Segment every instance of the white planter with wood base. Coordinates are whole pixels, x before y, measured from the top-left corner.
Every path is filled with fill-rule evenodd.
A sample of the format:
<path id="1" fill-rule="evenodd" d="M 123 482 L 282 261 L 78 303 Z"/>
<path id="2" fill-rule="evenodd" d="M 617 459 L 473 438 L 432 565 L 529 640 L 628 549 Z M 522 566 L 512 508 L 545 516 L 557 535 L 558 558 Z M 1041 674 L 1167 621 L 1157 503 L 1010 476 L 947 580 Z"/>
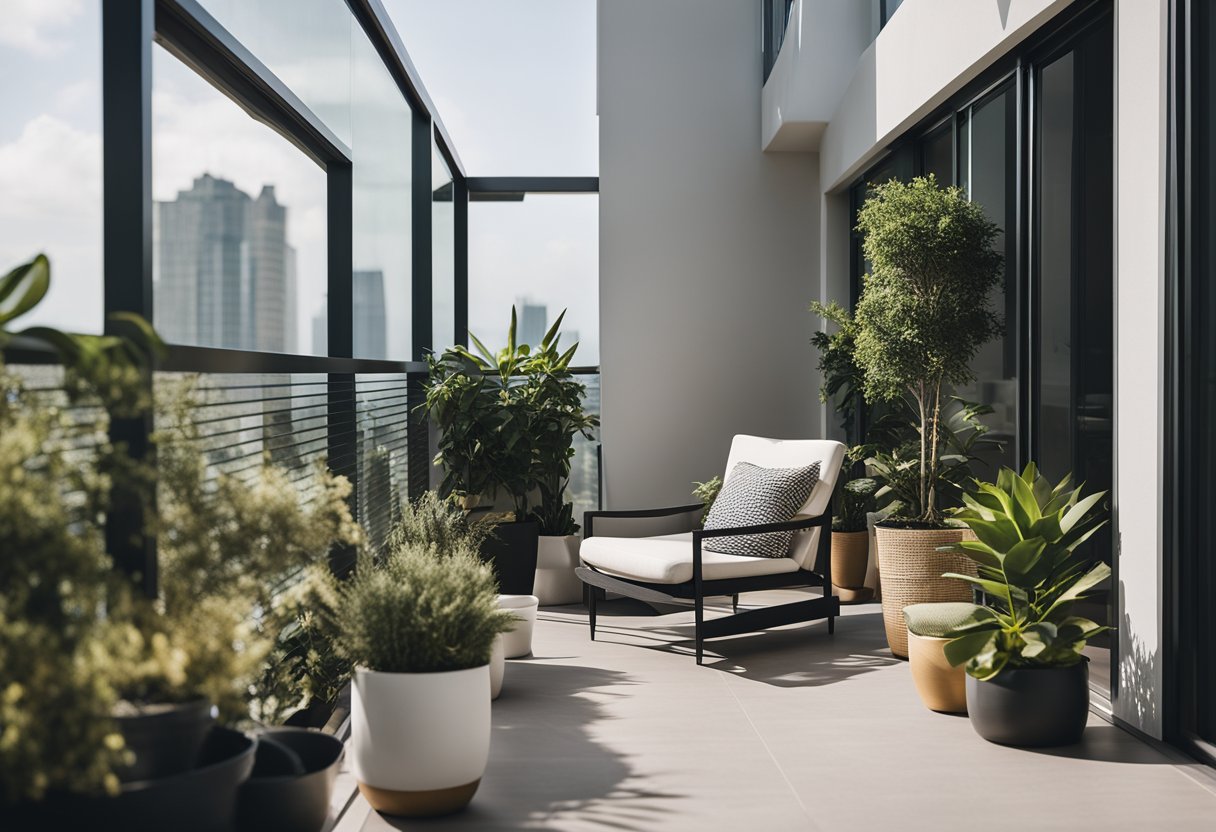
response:
<path id="1" fill-rule="evenodd" d="M 541 605 L 562 605 L 580 603 L 583 598 L 583 584 L 577 577 L 574 570 L 579 564 L 579 539 L 577 535 L 559 536 L 541 535 L 538 540 L 537 565 L 533 590 Z"/>
<path id="2" fill-rule="evenodd" d="M 488 761 L 491 724 L 490 665 L 463 670 L 431 673 L 386 673 L 357 668 L 352 687 L 350 756 L 352 769 L 364 797 L 373 808 L 385 814 L 412 817 L 444 815 L 464 809 L 476 792 Z"/>

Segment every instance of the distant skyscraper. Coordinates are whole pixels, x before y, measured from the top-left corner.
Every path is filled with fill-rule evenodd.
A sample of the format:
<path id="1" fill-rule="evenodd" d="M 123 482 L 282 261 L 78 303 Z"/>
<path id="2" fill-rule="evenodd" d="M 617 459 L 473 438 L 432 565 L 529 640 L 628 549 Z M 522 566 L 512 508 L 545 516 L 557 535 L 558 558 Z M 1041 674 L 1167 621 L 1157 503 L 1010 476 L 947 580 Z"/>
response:
<path id="1" fill-rule="evenodd" d="M 544 304 L 535 304 L 521 298 L 517 303 L 517 309 L 518 319 L 517 324 L 516 343 L 537 347 L 543 339 L 548 327 L 547 308 Z"/>
<path id="2" fill-rule="evenodd" d="M 328 355 L 328 329 L 327 302 L 326 298 L 326 304 L 318 311 L 314 315 L 312 319 L 312 353 L 319 355 Z"/>
<path id="3" fill-rule="evenodd" d="M 354 356 L 364 358 L 387 358 L 387 314 L 383 271 L 378 270 L 357 270 L 353 272 L 353 318 Z"/>
<path id="4" fill-rule="evenodd" d="M 273 185 L 265 185 L 255 200 L 229 182 L 205 173 L 174 200 L 157 203 L 157 235 L 155 305 L 156 326 L 169 340 L 187 344 L 280 352 L 295 351 L 295 261 L 286 239 L 287 208 L 277 202 Z"/>

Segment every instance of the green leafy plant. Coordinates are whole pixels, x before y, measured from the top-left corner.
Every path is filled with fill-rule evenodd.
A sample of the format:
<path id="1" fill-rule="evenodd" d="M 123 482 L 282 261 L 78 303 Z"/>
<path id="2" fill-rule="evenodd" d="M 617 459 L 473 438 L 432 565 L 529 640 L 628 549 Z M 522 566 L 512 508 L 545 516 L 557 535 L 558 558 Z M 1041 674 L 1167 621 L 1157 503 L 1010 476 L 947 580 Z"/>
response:
<path id="1" fill-rule="evenodd" d="M 854 319 L 855 360 L 862 373 L 862 388 L 867 402 L 892 401 L 906 396 L 917 415 L 916 512 L 912 519 L 934 526 L 942 524 L 942 499 L 937 490 L 944 453 L 943 407 L 949 400 L 949 387 L 972 379 L 970 365 L 979 347 L 1001 332 L 1001 322 L 990 306 L 989 293 L 1003 281 L 1003 257 L 992 247 L 999 230 L 959 188 L 939 188 L 932 175 L 905 184 L 894 180 L 875 187 L 858 214 L 865 256 L 872 264 L 872 272 L 866 276 Z"/>
<path id="2" fill-rule="evenodd" d="M 28 392 L 19 378 L 0 366 L 0 729 L 0 806 L 36 800 L 54 792 L 115 793 L 119 783 L 111 771 L 128 757 L 111 714 L 117 697 L 107 672 L 109 625 L 102 614 L 113 575 L 99 519 L 107 498 L 109 481 L 90 465 L 82 465 L 73 448 L 82 438 L 79 427 L 49 394 Z M 95 428 L 104 436 L 104 424 Z"/>
<path id="3" fill-rule="evenodd" d="M 957 505 L 979 459 L 980 450 L 999 444 L 987 437 L 988 428 L 981 418 L 992 412 L 991 407 L 952 397 L 938 426 L 939 446 L 937 465 L 933 470 L 928 492 L 936 496 L 937 505 Z M 914 428 L 903 433 L 903 440 L 889 447 L 872 444 L 860 447 L 871 455 L 865 460 L 869 470 L 881 485 L 875 496 L 879 504 L 888 507 L 891 517 L 885 522 L 918 524 L 924 522 L 926 507 L 922 502 L 925 491 L 919 454 L 921 446 Z"/>
<path id="4" fill-rule="evenodd" d="M 836 532 L 859 532 L 866 531 L 868 527 L 868 514 L 877 510 L 876 494 L 880 486 L 874 478 L 860 477 L 849 481 L 842 486 L 840 494 L 840 510 L 833 521 L 832 530 Z"/>
<path id="5" fill-rule="evenodd" d="M 425 408 L 440 428 L 439 452 L 435 461 L 445 468 L 442 494 L 458 496 L 470 508 L 481 494 L 496 497 L 501 490 L 511 497 L 517 519 L 536 519 L 545 535 L 563 535 L 577 533 L 572 504 L 563 500 L 574 454 L 573 439 L 580 434 L 590 439 L 600 420 L 582 409 L 586 389 L 569 371 L 578 343 L 561 352 L 558 333 L 565 314 L 564 310 L 536 347 L 516 342 L 517 314 L 513 306 L 506 346 L 494 352 L 473 334 L 469 335 L 478 353 L 457 345 L 431 361 Z"/>
<path id="6" fill-rule="evenodd" d="M 815 301 L 810 304 L 810 312 L 837 326 L 836 332 L 819 331 L 813 335 L 811 341 L 820 353 L 818 365 L 822 381 L 819 391 L 820 401 L 826 404 L 834 401 L 836 411 L 841 419 L 841 429 L 850 437 L 854 430 L 856 413 L 864 404 L 862 392 L 864 376 L 855 359 L 857 325 L 848 311 L 834 301 L 825 304 Z"/>
<path id="7" fill-rule="evenodd" d="M 480 561 L 476 553 L 464 546 L 441 557 L 432 546 L 404 540 L 379 563 L 364 555 L 360 560 L 353 575 L 336 587 L 335 619 L 338 653 L 354 666 L 382 672 L 421 673 L 461 670 L 488 664 L 494 638 L 514 626 L 511 612 L 498 609 L 496 584 L 491 569 Z"/>
<path id="8" fill-rule="evenodd" d="M 1031 462 L 1020 475 L 1006 467 L 1001 470 L 996 483 L 976 482 L 976 493 L 963 495 L 965 507 L 952 513 L 975 533 L 977 541 L 963 541 L 943 551 L 961 551 L 977 563 L 978 577 L 949 573 L 944 576 L 969 582 L 984 592 L 985 604 L 975 606 L 967 621 L 948 634 L 952 640 L 945 645 L 946 658 L 955 666 L 965 664 L 967 673 L 980 680 L 990 680 L 1006 668 L 1065 667 L 1081 662 L 1086 641 L 1107 628 L 1072 613 L 1074 605 L 1112 574 L 1105 563 L 1092 563 L 1079 547 L 1107 522 L 1101 504 L 1105 491 L 1081 497 L 1083 486 L 1071 488 L 1071 476 L 1052 487 Z"/>
<path id="9" fill-rule="evenodd" d="M 723 483 L 721 476 L 716 475 L 706 482 L 693 482 L 692 496 L 702 503 L 704 507 L 700 520 L 703 525 L 722 487 Z"/>
<path id="10" fill-rule="evenodd" d="M 233 722 L 248 718 L 255 680 L 264 674 L 264 665 L 285 622 L 279 608 L 284 600 L 280 591 L 298 573 L 325 562 L 334 545 L 355 545 L 361 537 L 347 504 L 352 487 L 345 478 L 333 475 L 319 462 L 306 482 L 294 483 L 286 471 L 267 462 L 243 477 L 210 471 L 195 417 L 199 396 L 193 378 L 165 387 L 159 405 L 161 429 L 155 437 L 157 447 L 159 598 L 149 600 L 130 592 L 118 617 L 128 623 L 114 651 L 124 657 L 118 682 L 123 699 L 133 703 L 174 702 L 205 696 L 218 705 L 223 719 Z"/>
<path id="11" fill-rule="evenodd" d="M 51 285 L 50 260 L 40 253 L 32 260 L 14 268 L 0 278 L 0 352 L 18 337 L 41 341 L 57 351 L 65 369 L 64 388 L 73 399 L 93 393 L 115 416 L 130 417 L 146 411 L 151 402 L 146 379 L 155 358 L 164 353 L 164 344 L 150 324 L 140 316 L 128 313 L 113 313 L 107 318 L 109 333 L 105 335 L 87 335 L 68 333 L 48 326 L 33 326 L 14 332 L 8 328 L 11 323 L 34 309 L 43 300 Z"/>

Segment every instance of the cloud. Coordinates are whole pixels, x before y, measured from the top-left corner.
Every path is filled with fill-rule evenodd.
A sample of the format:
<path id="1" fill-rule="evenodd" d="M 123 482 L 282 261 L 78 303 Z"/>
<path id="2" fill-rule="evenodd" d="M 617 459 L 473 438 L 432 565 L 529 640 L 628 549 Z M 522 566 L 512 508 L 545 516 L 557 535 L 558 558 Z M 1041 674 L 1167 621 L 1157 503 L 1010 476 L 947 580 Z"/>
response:
<path id="1" fill-rule="evenodd" d="M 18 49 L 39 57 L 47 57 L 62 54 L 70 45 L 70 41 L 60 36 L 57 31 L 67 26 L 85 10 L 84 0 L 5 0 L 3 12 L 3 23 L 0 27 L 0 44 Z"/>

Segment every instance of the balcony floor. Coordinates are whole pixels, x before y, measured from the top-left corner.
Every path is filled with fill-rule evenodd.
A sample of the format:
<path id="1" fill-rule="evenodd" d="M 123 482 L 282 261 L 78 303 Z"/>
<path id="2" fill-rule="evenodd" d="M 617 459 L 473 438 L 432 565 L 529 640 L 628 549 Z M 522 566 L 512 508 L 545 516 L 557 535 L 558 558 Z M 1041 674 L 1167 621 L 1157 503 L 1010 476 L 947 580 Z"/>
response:
<path id="1" fill-rule="evenodd" d="M 976 736 L 966 718 L 929 713 L 919 703 L 906 667 L 886 650 L 878 605 L 847 608 L 831 637 L 821 623 L 713 641 L 706 665 L 699 668 L 687 652 L 691 611 L 657 617 L 642 605 L 624 600 L 604 604 L 596 643 L 588 640 L 586 613 L 580 606 L 542 609 L 534 640 L 534 658 L 508 662 L 504 693 L 494 706 L 492 756 L 480 789 L 466 813 L 437 821 L 413 822 L 377 816 L 356 793 L 348 773 L 342 776 L 338 801 L 346 805 L 335 830 L 445 829 L 634 830 L 950 830 L 971 828 L 1061 830 L 1211 829 L 1216 821 L 1216 786 L 1208 770 L 1152 748 L 1093 714 L 1082 745 L 1034 752 L 989 744 Z M 758 604 L 778 592 L 743 598 Z"/>

